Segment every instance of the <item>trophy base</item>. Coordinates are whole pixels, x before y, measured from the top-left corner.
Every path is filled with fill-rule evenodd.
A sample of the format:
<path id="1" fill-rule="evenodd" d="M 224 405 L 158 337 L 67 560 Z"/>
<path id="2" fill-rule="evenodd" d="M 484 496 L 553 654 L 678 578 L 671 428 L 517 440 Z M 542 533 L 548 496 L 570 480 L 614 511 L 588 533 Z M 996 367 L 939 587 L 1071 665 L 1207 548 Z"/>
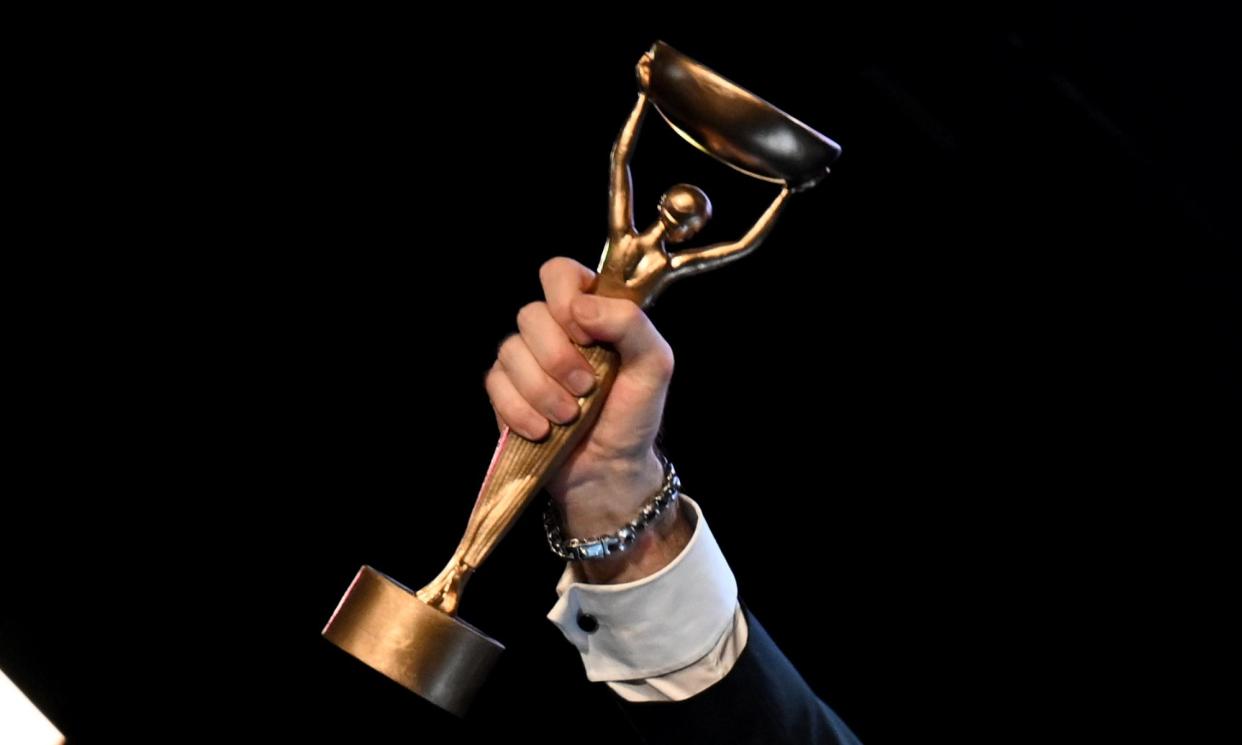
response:
<path id="1" fill-rule="evenodd" d="M 367 665 L 440 707 L 458 716 L 464 716 L 475 693 L 484 681 L 504 647 L 465 622 L 429 606 L 403 585 L 368 566 L 362 566 L 322 633 L 331 642 Z"/>

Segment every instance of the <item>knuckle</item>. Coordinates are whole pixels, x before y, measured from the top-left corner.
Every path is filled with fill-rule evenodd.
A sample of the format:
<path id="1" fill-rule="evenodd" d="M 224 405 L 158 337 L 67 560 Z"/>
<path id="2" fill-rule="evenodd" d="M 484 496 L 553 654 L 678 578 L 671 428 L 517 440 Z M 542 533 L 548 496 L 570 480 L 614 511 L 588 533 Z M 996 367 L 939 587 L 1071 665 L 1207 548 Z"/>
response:
<path id="1" fill-rule="evenodd" d="M 501 366 L 505 365 L 506 360 L 513 360 L 514 356 L 522 342 L 519 335 L 515 334 L 511 334 L 502 341 L 498 348 L 497 355 L 497 361 Z"/>
<path id="2" fill-rule="evenodd" d="M 554 257 L 546 261 L 541 265 L 539 273 L 542 280 L 547 281 L 553 278 L 564 269 L 569 259 L 562 257 Z"/>
<path id="3" fill-rule="evenodd" d="M 653 357 L 655 364 L 656 370 L 667 380 L 671 378 L 675 369 L 675 356 L 671 347 L 668 342 L 661 339 L 661 342 L 657 348 Z"/>
<path id="4" fill-rule="evenodd" d="M 646 317 L 638 306 L 631 302 L 626 302 L 617 305 L 616 314 L 617 320 L 626 327 L 631 327 L 643 323 Z"/>
<path id="5" fill-rule="evenodd" d="M 540 316 L 546 305 L 540 301 L 535 301 L 525 305 L 519 310 L 517 318 L 519 327 L 529 327 L 530 323 Z"/>
<path id="6" fill-rule="evenodd" d="M 500 369 L 499 362 L 494 362 L 484 373 L 483 378 L 484 388 L 491 394 L 500 381 L 500 376 L 504 375 L 503 371 Z"/>
<path id="7" fill-rule="evenodd" d="M 547 367 L 547 371 L 555 377 L 562 377 L 566 375 L 576 367 L 575 361 L 576 353 L 567 347 L 559 344 L 555 349 L 549 352 L 545 361 Z"/>

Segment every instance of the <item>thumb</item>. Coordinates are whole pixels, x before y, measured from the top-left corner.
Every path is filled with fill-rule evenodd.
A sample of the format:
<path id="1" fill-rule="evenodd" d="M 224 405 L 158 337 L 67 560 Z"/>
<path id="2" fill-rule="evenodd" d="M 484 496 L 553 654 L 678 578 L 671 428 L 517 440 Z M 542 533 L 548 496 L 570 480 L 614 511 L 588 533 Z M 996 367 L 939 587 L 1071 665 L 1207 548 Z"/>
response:
<path id="1" fill-rule="evenodd" d="M 611 343 L 620 354 L 624 370 L 642 375 L 657 384 L 667 383 L 673 372 L 673 354 L 671 348 L 641 309 L 629 300 L 602 297 L 597 295 L 580 295 L 571 302 L 571 311 L 575 320 L 585 333 L 595 340 Z"/>

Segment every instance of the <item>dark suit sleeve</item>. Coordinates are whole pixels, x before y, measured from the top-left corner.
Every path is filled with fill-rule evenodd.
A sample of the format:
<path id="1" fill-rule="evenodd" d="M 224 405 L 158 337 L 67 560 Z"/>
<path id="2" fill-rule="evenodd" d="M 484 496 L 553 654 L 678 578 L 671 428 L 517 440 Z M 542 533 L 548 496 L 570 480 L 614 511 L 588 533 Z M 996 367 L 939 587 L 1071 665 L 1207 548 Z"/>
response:
<path id="1" fill-rule="evenodd" d="M 719 682 L 686 701 L 632 703 L 619 700 L 619 704 L 632 725 L 649 745 L 687 745 L 693 743 L 724 743 L 776 745 L 784 743 L 859 745 L 857 738 L 834 712 L 818 698 L 750 612 L 743 607 L 749 631 L 747 644 L 731 671 Z"/>

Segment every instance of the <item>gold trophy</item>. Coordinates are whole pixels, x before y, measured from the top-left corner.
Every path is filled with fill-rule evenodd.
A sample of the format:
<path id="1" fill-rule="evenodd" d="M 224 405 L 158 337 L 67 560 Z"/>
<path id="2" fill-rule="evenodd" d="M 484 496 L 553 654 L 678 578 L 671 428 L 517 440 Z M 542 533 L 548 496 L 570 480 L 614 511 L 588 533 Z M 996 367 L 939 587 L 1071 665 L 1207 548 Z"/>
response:
<path id="1" fill-rule="evenodd" d="M 645 308 L 673 280 L 724 265 L 754 250 L 770 232 L 790 193 L 815 186 L 841 151 L 833 141 L 659 41 L 637 62 L 638 100 L 612 150 L 608 238 L 592 291 L 603 296 L 625 298 Z M 568 425 L 552 424 L 550 434 L 536 443 L 504 428 L 459 546 L 441 573 L 417 593 L 366 565 L 361 568 L 324 629 L 322 635 L 351 655 L 444 709 L 462 716 L 504 646 L 456 617 L 464 586 L 532 499 L 594 424 L 620 365 L 617 353 L 604 344 L 579 349 L 594 369 L 598 383 L 591 393 L 579 398 L 580 416 Z M 644 116 L 652 104 L 675 132 L 696 147 L 747 175 L 781 185 L 778 195 L 752 228 L 736 241 L 669 253 L 666 246 L 690 239 L 710 219 L 711 205 L 702 190 L 686 184 L 675 185 L 660 198 L 657 220 L 640 232 L 634 225 L 629 164 Z"/>

